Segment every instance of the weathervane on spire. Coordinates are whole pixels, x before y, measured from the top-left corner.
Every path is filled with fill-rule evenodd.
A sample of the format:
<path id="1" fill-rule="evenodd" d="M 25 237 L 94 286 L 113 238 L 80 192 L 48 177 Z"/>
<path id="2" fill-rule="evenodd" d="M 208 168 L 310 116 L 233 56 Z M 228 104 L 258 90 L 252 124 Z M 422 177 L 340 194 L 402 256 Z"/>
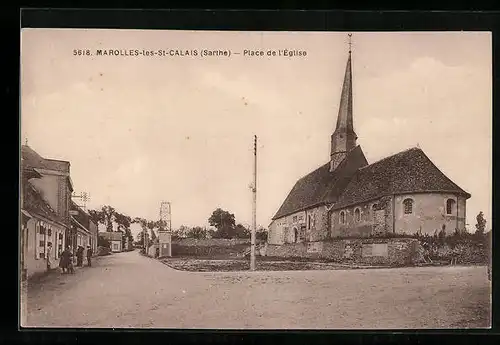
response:
<path id="1" fill-rule="evenodd" d="M 351 53 L 352 39 L 351 41 L 352 35 L 352 33 L 349 33 L 348 36 L 349 52 L 350 53 Z"/>
<path id="2" fill-rule="evenodd" d="M 25 145 L 28 146 L 28 138 L 26 138 L 25 141 Z"/>

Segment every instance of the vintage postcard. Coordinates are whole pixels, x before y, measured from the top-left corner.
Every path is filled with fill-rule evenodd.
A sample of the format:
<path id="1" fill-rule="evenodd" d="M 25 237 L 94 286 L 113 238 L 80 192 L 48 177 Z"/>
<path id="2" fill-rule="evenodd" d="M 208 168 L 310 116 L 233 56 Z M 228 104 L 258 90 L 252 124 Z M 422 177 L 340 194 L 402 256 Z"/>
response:
<path id="1" fill-rule="evenodd" d="M 20 306 L 22 327 L 205 329 L 321 329 L 344 330 L 491 328 L 492 37 L 490 32 L 291 32 L 63 29 L 23 29 L 21 36 L 21 109 Z"/>

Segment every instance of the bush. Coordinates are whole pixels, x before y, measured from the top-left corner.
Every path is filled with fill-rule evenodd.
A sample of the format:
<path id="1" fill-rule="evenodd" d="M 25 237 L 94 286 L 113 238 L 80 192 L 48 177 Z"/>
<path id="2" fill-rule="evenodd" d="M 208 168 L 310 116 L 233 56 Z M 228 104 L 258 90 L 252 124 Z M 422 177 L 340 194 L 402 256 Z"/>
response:
<path id="1" fill-rule="evenodd" d="M 256 239 L 261 241 L 266 242 L 268 238 L 268 233 L 265 231 L 260 231 L 256 232 Z"/>
<path id="2" fill-rule="evenodd" d="M 188 231 L 187 237 L 191 238 L 200 239 L 206 239 L 207 235 L 207 234 L 206 230 L 200 227 L 195 227 Z"/>
<path id="3" fill-rule="evenodd" d="M 103 256 L 110 255 L 111 253 L 111 251 L 109 247 L 107 247 L 99 246 L 97 249 L 97 255 L 99 256 Z"/>
<path id="4" fill-rule="evenodd" d="M 487 239 L 485 235 L 472 234 L 464 232 L 455 231 L 452 235 L 445 236 L 437 234 L 433 236 L 426 235 L 418 237 L 422 248 L 421 252 L 424 258 L 437 261 L 451 261 L 452 259 L 459 264 L 482 264 L 487 263 L 489 252 L 487 244 Z"/>

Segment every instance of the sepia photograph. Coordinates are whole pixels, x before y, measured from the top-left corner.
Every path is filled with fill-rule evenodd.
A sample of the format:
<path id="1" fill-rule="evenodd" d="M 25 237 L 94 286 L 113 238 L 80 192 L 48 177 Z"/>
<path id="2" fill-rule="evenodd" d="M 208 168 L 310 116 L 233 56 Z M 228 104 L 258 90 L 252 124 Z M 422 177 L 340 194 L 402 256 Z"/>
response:
<path id="1" fill-rule="evenodd" d="M 28 328 L 240 329 L 277 330 L 491 329 L 492 306 L 492 33 L 487 31 L 397 32 L 243 31 L 22 28 L 20 40 L 20 118 L 19 291 L 20 327 Z"/>

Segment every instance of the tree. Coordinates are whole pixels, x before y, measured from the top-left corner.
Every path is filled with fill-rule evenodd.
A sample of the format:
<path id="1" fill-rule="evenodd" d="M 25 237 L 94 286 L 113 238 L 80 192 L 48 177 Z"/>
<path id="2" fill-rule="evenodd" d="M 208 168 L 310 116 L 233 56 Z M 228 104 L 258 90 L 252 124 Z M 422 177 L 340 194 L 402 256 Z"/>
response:
<path id="1" fill-rule="evenodd" d="M 122 245 L 124 249 L 125 247 L 127 237 L 130 244 L 133 242 L 133 237 L 130 228 L 132 221 L 131 217 L 125 215 L 115 211 L 114 218 L 114 220 L 117 225 L 118 231 L 122 231 L 124 235 L 122 237 Z"/>
<path id="2" fill-rule="evenodd" d="M 188 233 L 188 237 L 190 238 L 199 239 L 205 239 L 207 238 L 207 234 L 206 229 L 204 229 L 200 227 L 195 227 L 191 229 L 190 229 Z"/>
<path id="3" fill-rule="evenodd" d="M 268 233 L 267 230 L 262 227 L 260 227 L 256 232 L 256 239 L 261 241 L 266 242 L 268 237 Z"/>
<path id="4" fill-rule="evenodd" d="M 112 232 L 113 230 L 113 223 L 115 216 L 116 212 L 114 208 L 108 205 L 106 205 L 102 207 L 100 211 L 97 211 L 98 213 L 97 217 L 101 220 L 101 224 L 105 225 L 106 227 L 106 231 L 108 232 Z"/>
<path id="5" fill-rule="evenodd" d="M 103 214 L 101 211 L 97 210 L 90 210 L 88 211 L 91 219 L 96 225 L 100 224 L 104 224 L 104 219 Z"/>
<path id="6" fill-rule="evenodd" d="M 216 230 L 212 229 L 209 229 L 207 232 L 207 238 L 217 238 Z"/>
<path id="7" fill-rule="evenodd" d="M 155 233 L 154 229 L 152 229 L 150 230 L 151 234 L 151 241 L 155 241 L 157 237 L 156 233 Z"/>
<path id="8" fill-rule="evenodd" d="M 148 242 L 148 238 L 147 233 L 148 229 L 147 224 L 148 226 L 148 222 L 146 219 L 138 217 L 135 217 L 132 222 L 135 223 L 139 224 L 141 226 L 142 230 L 140 233 L 141 239 L 143 235 L 146 234 L 146 243 Z M 144 240 L 143 241 L 142 239 L 141 244 L 144 245 Z"/>
<path id="9" fill-rule="evenodd" d="M 144 237 L 143 239 L 144 235 L 143 232 L 139 232 L 137 236 L 137 239 L 136 244 L 142 246 L 144 245 Z"/>
<path id="10" fill-rule="evenodd" d="M 484 234 L 486 225 L 486 220 L 484 219 L 484 215 L 482 211 L 476 216 L 477 224 L 475 225 L 476 229 L 476 234 Z"/>
<path id="11" fill-rule="evenodd" d="M 235 237 L 240 238 L 250 238 L 251 234 L 250 230 L 242 225 L 243 224 L 240 224 L 236 225 L 234 233 Z"/>
<path id="12" fill-rule="evenodd" d="M 156 225 L 154 221 L 147 221 L 146 225 L 147 229 L 151 232 L 149 233 L 153 233 L 154 229 L 155 229 Z M 151 236 L 153 240 L 153 236 L 151 234 Z"/>
<path id="13" fill-rule="evenodd" d="M 232 214 L 219 208 L 217 208 L 212 214 L 209 219 L 209 225 L 214 226 L 218 229 L 220 229 L 224 227 L 234 228 L 235 224 L 235 219 L 234 214 Z"/>
<path id="14" fill-rule="evenodd" d="M 231 238 L 236 237 L 235 230 L 235 219 L 234 214 L 232 214 L 219 208 L 217 208 L 212 214 L 209 219 L 209 224 L 216 227 L 217 231 L 214 237 L 217 238 Z"/>

